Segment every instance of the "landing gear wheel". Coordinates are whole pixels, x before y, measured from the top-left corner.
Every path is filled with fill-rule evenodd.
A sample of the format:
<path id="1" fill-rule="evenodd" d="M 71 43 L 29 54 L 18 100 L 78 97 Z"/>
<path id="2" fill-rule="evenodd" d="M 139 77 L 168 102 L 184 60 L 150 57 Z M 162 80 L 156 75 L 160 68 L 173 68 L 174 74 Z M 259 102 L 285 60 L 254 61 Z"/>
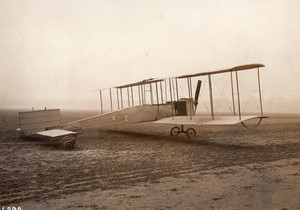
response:
<path id="1" fill-rule="evenodd" d="M 177 136 L 179 134 L 179 130 L 180 130 L 178 126 L 176 126 L 172 128 L 170 132 L 171 136 Z"/>
<path id="2" fill-rule="evenodd" d="M 69 140 L 65 142 L 64 145 L 65 150 L 72 150 L 73 149 L 75 145 L 75 141 L 73 141 Z"/>
<path id="3" fill-rule="evenodd" d="M 194 138 L 196 135 L 196 131 L 192 128 L 188 128 L 186 132 L 188 138 Z"/>

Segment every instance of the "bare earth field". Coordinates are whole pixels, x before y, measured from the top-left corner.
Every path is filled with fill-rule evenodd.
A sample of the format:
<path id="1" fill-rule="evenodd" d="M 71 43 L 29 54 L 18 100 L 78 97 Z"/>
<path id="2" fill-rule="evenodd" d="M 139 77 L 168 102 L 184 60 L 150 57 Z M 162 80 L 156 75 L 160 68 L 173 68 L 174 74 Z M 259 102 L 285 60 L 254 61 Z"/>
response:
<path id="1" fill-rule="evenodd" d="M 24 140 L 19 138 L 18 134 L 15 130 L 18 126 L 18 111 L 0 111 L 0 181 L 0 207 L 18 206 L 24 209 L 300 209 L 300 118 L 288 116 L 275 116 L 265 120 L 258 128 L 247 130 L 240 125 L 230 126 L 216 126 L 194 127 L 198 136 L 193 139 L 188 139 L 184 134 L 174 138 L 168 135 L 172 125 L 163 125 L 148 123 L 115 127 L 116 128 L 80 131 L 76 147 L 73 151 L 65 151 L 62 145 L 39 140 Z M 93 114 L 85 112 L 62 112 L 62 121 L 66 122 L 78 119 Z"/>

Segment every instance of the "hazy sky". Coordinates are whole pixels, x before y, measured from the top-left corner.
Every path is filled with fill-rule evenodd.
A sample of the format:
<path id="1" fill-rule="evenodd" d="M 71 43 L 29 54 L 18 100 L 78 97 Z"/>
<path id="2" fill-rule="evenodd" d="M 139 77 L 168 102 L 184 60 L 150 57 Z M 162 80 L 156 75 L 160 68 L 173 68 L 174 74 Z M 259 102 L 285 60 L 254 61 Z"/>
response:
<path id="1" fill-rule="evenodd" d="M 155 1 L 135 0 L 11 0 L 0 0 L 0 108 L 22 108 L 29 109 L 33 106 L 40 108 L 46 106 L 52 108 L 97 108 L 99 100 L 95 89 L 123 84 L 152 77 L 163 77 L 224 68 L 250 63 L 262 63 L 266 65 L 261 72 L 265 112 L 300 112 L 300 40 L 300 0 L 200 0 L 196 1 L 168 0 Z"/>

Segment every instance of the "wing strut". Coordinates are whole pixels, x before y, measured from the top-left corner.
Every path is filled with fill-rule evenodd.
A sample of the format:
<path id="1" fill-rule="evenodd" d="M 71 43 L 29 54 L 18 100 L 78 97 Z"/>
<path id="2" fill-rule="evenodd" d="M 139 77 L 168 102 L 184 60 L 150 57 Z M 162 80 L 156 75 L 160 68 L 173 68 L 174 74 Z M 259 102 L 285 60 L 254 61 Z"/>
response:
<path id="1" fill-rule="evenodd" d="M 261 114 L 263 117 L 263 113 L 262 100 L 261 91 L 260 76 L 260 71 L 258 70 L 260 70 L 258 66 L 257 70 L 258 76 L 258 82 L 259 92 L 260 104 Z"/>
<path id="2" fill-rule="evenodd" d="M 172 93 L 171 80 L 172 79 L 169 79 L 169 83 L 170 93 L 171 104 L 172 116 L 172 121 L 174 119 L 173 108 L 173 104 Z"/>
<path id="3" fill-rule="evenodd" d="M 101 114 L 103 114 L 103 105 L 102 98 L 102 94 L 101 90 L 99 90 L 100 100 L 100 104 L 101 108 L 100 106 Z"/>
<path id="4" fill-rule="evenodd" d="M 150 92 L 151 100 L 151 104 L 155 103 L 153 101 L 153 96 L 152 83 L 149 84 L 150 88 Z"/>
<path id="5" fill-rule="evenodd" d="M 132 106 L 134 106 L 134 102 L 133 93 L 133 87 L 131 85 L 131 96 L 132 102 Z"/>
<path id="6" fill-rule="evenodd" d="M 113 111 L 112 99 L 112 95 L 111 88 L 109 89 L 110 95 L 110 99 L 111 111 Z"/>
<path id="7" fill-rule="evenodd" d="M 192 86 L 191 77 L 187 77 L 188 88 L 189 98 L 190 99 L 192 99 Z M 191 102 L 190 104 L 190 120 L 192 120 L 192 111 L 193 107 L 191 106 L 193 106 Z"/>
<path id="8" fill-rule="evenodd" d="M 123 90 L 124 89 L 120 88 L 120 92 L 121 102 L 121 107 L 123 110 Z"/>
<path id="9" fill-rule="evenodd" d="M 176 92 L 177 100 L 179 100 L 178 86 L 178 80 L 177 82 L 178 78 L 175 78 L 176 86 Z"/>
<path id="10" fill-rule="evenodd" d="M 117 98 L 118 110 L 120 109 L 119 100 L 119 92 L 118 88 L 116 88 Z"/>
<path id="11" fill-rule="evenodd" d="M 129 87 L 127 87 L 127 95 L 128 103 L 128 107 L 130 107 L 130 100 L 129 91 Z"/>
<path id="12" fill-rule="evenodd" d="M 162 82 L 160 80 L 160 84 L 161 96 L 161 103 L 163 104 L 164 103 L 163 100 L 163 95 Z"/>
<path id="13" fill-rule="evenodd" d="M 212 118 L 214 121 L 215 116 L 214 118 L 214 113 L 213 100 L 212 85 L 211 79 L 211 75 L 210 74 L 208 75 L 209 81 L 209 88 L 210 98 L 211 112 Z"/>
<path id="14" fill-rule="evenodd" d="M 138 90 L 139 102 L 140 107 L 141 105 L 141 101 L 140 90 L 140 86 L 138 86 Z"/>
<path id="15" fill-rule="evenodd" d="M 238 104 L 239 118 L 240 121 L 241 119 L 241 111 L 240 107 L 241 109 L 240 103 L 240 99 L 239 88 L 238 73 L 236 70 L 235 74 L 236 72 L 236 78 L 237 90 Z"/>
<path id="16" fill-rule="evenodd" d="M 233 76 L 232 72 L 230 72 L 231 76 L 231 85 L 232 99 L 233 107 L 234 117 L 236 115 L 235 106 L 234 90 L 233 85 Z"/>
<path id="17" fill-rule="evenodd" d="M 158 86 L 157 82 L 155 83 L 156 89 L 156 94 L 157 102 L 158 114 L 159 116 L 159 97 L 158 90 Z"/>
<path id="18" fill-rule="evenodd" d="M 172 78 L 171 82 L 172 81 L 173 97 L 174 101 L 178 100 L 178 97 L 176 100 L 176 91 L 174 83 L 174 79 Z"/>

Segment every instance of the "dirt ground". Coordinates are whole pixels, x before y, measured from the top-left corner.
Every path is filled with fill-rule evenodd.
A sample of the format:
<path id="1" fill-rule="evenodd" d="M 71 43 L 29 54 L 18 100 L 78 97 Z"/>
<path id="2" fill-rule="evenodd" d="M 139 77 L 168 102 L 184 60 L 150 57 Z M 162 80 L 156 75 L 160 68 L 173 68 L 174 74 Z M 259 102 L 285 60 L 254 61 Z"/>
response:
<path id="1" fill-rule="evenodd" d="M 18 111 L 2 111 L 0 113 L 0 176 L 1 180 L 0 207 L 18 206 L 24 209 L 300 209 L 300 117 L 277 116 L 264 120 L 259 128 L 247 130 L 240 125 L 230 126 L 193 126 L 197 132 L 197 138 L 189 139 L 182 135 L 175 137 L 168 136 L 172 126 L 149 123 L 121 126 L 109 129 L 97 129 L 80 131 L 76 147 L 73 151 L 64 151 L 62 144 L 35 139 L 27 140 L 20 139 L 15 129 L 18 125 Z M 85 112 L 62 112 L 62 122 L 71 121 L 92 114 Z"/>

